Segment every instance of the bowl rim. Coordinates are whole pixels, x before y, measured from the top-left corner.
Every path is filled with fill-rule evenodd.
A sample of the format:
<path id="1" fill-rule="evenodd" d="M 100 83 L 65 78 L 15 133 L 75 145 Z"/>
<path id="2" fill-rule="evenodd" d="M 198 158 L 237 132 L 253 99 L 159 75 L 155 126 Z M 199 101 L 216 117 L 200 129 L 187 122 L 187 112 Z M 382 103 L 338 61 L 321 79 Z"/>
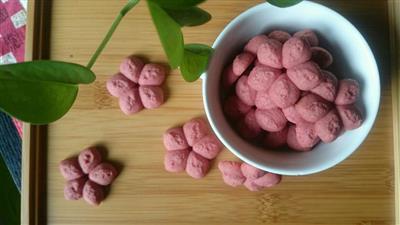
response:
<path id="1" fill-rule="evenodd" d="M 252 161 L 242 154 L 240 150 L 236 150 L 221 134 L 211 114 L 211 109 L 208 103 L 208 97 L 207 90 L 208 84 L 207 80 L 208 69 L 202 76 L 202 82 L 203 104 L 205 109 L 206 115 L 212 129 L 218 138 L 228 150 L 241 160 L 253 166 L 266 171 L 283 175 L 308 175 L 324 171 L 335 166 L 346 159 L 358 149 L 363 142 L 364 142 L 374 126 L 380 106 L 381 96 L 380 74 L 375 57 L 368 43 L 358 29 L 348 20 L 343 16 L 334 10 L 321 4 L 305 0 L 298 4 L 304 4 L 322 8 L 323 9 L 329 11 L 335 16 L 341 18 L 350 27 L 351 27 L 360 38 L 367 51 L 368 58 L 372 59 L 373 64 L 372 66 L 374 70 L 373 73 L 377 75 L 376 79 L 380 82 L 376 87 L 379 94 L 377 101 L 377 107 L 371 109 L 371 113 L 372 123 L 369 128 L 368 131 L 362 134 L 360 143 L 357 144 L 352 151 L 349 151 L 336 159 L 326 163 L 322 163 L 318 166 L 311 167 L 300 171 L 295 169 L 280 169 Z M 223 29 L 215 40 L 212 46 L 214 49 L 221 44 L 226 32 L 236 25 L 240 18 L 248 16 L 259 7 L 263 6 L 266 4 L 272 7 L 276 7 L 267 2 L 264 2 L 256 5 L 242 12 L 230 21 Z M 211 62 L 213 58 L 211 56 L 209 62 Z"/>

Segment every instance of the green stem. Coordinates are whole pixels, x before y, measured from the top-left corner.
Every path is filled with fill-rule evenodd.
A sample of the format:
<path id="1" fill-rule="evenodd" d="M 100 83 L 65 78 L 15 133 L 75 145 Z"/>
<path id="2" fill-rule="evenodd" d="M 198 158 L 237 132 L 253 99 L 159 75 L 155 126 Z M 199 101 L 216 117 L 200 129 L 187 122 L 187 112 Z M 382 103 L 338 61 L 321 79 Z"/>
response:
<path id="1" fill-rule="evenodd" d="M 127 4 L 123 7 L 115 19 L 106 35 L 94 54 L 93 55 L 87 65 L 87 68 L 91 69 L 100 55 L 102 51 L 103 51 L 107 44 L 110 40 L 113 34 L 122 20 L 125 15 L 141 0 L 129 0 Z"/>

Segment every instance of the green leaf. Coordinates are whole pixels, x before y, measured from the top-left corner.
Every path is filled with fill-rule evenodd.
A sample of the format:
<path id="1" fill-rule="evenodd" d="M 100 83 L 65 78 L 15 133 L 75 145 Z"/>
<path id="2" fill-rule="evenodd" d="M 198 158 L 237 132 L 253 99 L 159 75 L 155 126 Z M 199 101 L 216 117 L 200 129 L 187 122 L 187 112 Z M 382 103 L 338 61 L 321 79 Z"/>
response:
<path id="1" fill-rule="evenodd" d="M 92 71 L 80 65 L 69 63 L 50 61 L 38 61 L 0 66 L 0 109 L 13 116 L 23 121 L 35 124 L 45 124 L 53 122 L 65 115 L 72 106 L 76 98 L 78 91 L 78 84 L 87 84 L 95 81 L 95 76 Z"/>
<path id="2" fill-rule="evenodd" d="M 211 18 L 211 15 L 207 12 L 197 7 L 189 7 L 191 8 L 183 9 L 165 9 L 169 16 L 173 18 L 180 26 L 196 26 L 201 25 L 208 22 Z"/>
<path id="3" fill-rule="evenodd" d="M 205 1 L 206 0 L 148 0 L 156 3 L 160 6 L 164 8 L 175 9 L 181 9 L 190 7 L 195 6 Z"/>
<path id="4" fill-rule="evenodd" d="M 73 84 L 88 84 L 93 82 L 96 78 L 94 73 L 90 70 L 83 66 L 76 64 L 65 62 L 45 60 L 39 61 L 25 62 L 16 64 L 2 65 L 0 67 L 0 71 L 2 75 L 0 73 L 0 80 L 3 74 L 7 78 L 36 81 L 37 80 L 53 82 L 57 82 Z"/>
<path id="5" fill-rule="evenodd" d="M 167 13 L 167 12 L 158 5 L 152 1 L 147 1 L 148 5 L 153 21 L 158 33 L 161 42 L 165 52 L 168 58 L 170 66 L 174 69 L 179 66 L 183 57 L 183 51 L 184 53 L 183 45 L 184 47 L 183 36 L 179 24 L 172 19 Z"/>
<path id="6" fill-rule="evenodd" d="M 266 0 L 266 1 L 275 6 L 284 8 L 285 7 L 289 7 L 295 5 L 299 3 L 304 0 Z"/>
<path id="7" fill-rule="evenodd" d="M 6 166 L 1 156 L 0 157 L 0 183 L 1 181 L 0 190 L 0 225 L 11 225 L 20 224 L 20 194 L 16 187 Z"/>
<path id="8" fill-rule="evenodd" d="M 210 47 L 206 45 L 200 44 L 188 44 L 186 45 L 185 46 L 184 57 L 182 63 L 180 67 L 181 73 L 184 79 L 189 82 L 192 82 L 198 79 L 201 75 L 206 69 L 208 64 L 209 59 L 213 51 L 214 50 Z"/>

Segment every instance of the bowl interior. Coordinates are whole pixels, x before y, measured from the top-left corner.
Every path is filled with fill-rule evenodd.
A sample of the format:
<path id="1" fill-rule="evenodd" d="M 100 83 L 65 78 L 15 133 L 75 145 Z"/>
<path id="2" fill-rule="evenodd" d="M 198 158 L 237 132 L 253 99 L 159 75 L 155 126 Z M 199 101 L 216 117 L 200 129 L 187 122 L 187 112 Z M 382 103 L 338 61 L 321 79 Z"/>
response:
<path id="1" fill-rule="evenodd" d="M 287 8 L 279 8 L 266 3 L 261 4 L 249 9 L 234 19 L 221 33 L 216 40 L 213 46 L 215 50 L 203 82 L 203 89 L 204 103 L 207 116 L 215 133 L 227 148 L 244 161 L 263 170 L 285 175 L 303 175 L 318 172 L 331 167 L 343 160 L 356 150 L 366 137 L 373 125 L 379 107 L 380 93 L 380 83 L 378 71 L 374 57 L 366 41 L 354 26 L 339 14 L 328 8 L 310 1 L 305 1 L 295 6 Z M 362 126 L 355 130 L 346 132 L 333 142 L 329 144 L 318 144 L 313 151 L 307 152 L 277 151 L 255 147 L 238 136 L 228 123 L 223 114 L 220 99 L 220 92 L 219 85 L 223 68 L 233 60 L 234 56 L 240 52 L 247 41 L 256 35 L 276 29 L 281 29 L 293 32 L 308 28 L 315 30 L 321 40 L 321 46 L 326 48 L 334 55 L 334 64 L 328 69 L 340 78 L 354 78 L 360 82 L 361 90 L 361 97 L 358 103 L 363 113 L 365 120 Z"/>

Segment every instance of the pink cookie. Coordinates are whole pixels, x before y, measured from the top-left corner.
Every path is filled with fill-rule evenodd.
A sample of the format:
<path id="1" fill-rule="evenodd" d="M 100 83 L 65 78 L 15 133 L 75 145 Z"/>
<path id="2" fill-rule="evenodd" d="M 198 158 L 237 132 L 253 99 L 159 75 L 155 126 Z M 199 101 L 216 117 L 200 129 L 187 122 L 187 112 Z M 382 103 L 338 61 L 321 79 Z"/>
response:
<path id="1" fill-rule="evenodd" d="M 261 128 L 257 122 L 256 119 L 255 114 L 255 110 L 253 109 L 251 109 L 246 115 L 243 119 L 244 120 L 239 121 L 238 126 L 238 131 L 241 136 L 246 139 L 254 139 L 258 137 L 261 133 Z"/>
<path id="2" fill-rule="evenodd" d="M 338 83 L 336 76 L 331 73 L 332 72 L 322 70 L 322 82 L 317 86 L 311 90 L 311 92 L 318 95 L 328 101 L 333 102 L 335 101 Z"/>
<path id="3" fill-rule="evenodd" d="M 276 132 L 268 132 L 264 138 L 263 141 L 264 146 L 265 146 L 269 148 L 277 148 L 285 146 L 287 139 L 288 127 L 286 127 L 280 131 Z"/>
<path id="4" fill-rule="evenodd" d="M 249 86 L 248 81 L 248 76 L 241 76 L 236 85 L 236 94 L 240 100 L 241 100 L 246 104 L 252 106 L 255 104 L 255 100 L 257 92 Z"/>
<path id="5" fill-rule="evenodd" d="M 81 198 L 82 198 L 82 194 L 84 185 L 86 181 L 86 178 L 82 177 L 80 178 L 75 180 L 71 180 L 66 183 L 64 187 L 64 196 L 66 200 L 77 200 Z"/>
<path id="6" fill-rule="evenodd" d="M 256 67 L 257 66 L 266 66 L 264 65 L 256 58 L 254 62 L 254 66 Z"/>
<path id="7" fill-rule="evenodd" d="M 282 43 L 276 40 L 272 39 L 269 39 L 262 44 L 261 44 L 257 51 L 257 59 L 263 64 L 270 67 L 279 69 L 283 68 L 282 65 Z"/>
<path id="8" fill-rule="evenodd" d="M 85 174 L 87 174 L 99 164 L 102 162 L 102 157 L 99 151 L 94 147 L 89 147 L 81 152 L 78 157 L 79 164 L 82 170 Z"/>
<path id="9" fill-rule="evenodd" d="M 278 174 L 270 173 L 266 173 L 266 174 L 259 178 L 258 178 L 255 180 L 254 181 L 255 184 L 262 187 L 272 187 L 280 183 L 282 176 Z"/>
<path id="10" fill-rule="evenodd" d="M 359 96 L 360 89 L 357 81 L 352 79 L 344 79 L 339 81 L 339 87 L 337 92 L 337 96 L 334 102 L 338 105 L 347 105 L 352 104 L 356 102 Z"/>
<path id="11" fill-rule="evenodd" d="M 212 134 L 209 135 L 204 137 L 198 141 L 193 145 L 193 151 L 207 159 L 214 159 L 219 154 L 222 149 L 222 145 L 216 137 Z"/>
<path id="12" fill-rule="evenodd" d="M 186 171 L 188 175 L 196 179 L 199 179 L 205 176 L 208 172 L 210 168 L 210 160 L 207 159 L 203 157 L 192 151 L 193 152 L 190 152 L 187 160 Z"/>
<path id="13" fill-rule="evenodd" d="M 363 118 L 361 113 L 359 109 L 354 105 L 336 105 L 337 109 L 344 126 L 344 129 L 347 130 L 352 130 L 357 128 L 360 127 L 363 121 Z"/>
<path id="14" fill-rule="evenodd" d="M 255 103 L 256 107 L 259 109 L 270 109 L 279 107 L 271 100 L 271 98 L 268 92 L 266 91 L 259 91 L 256 96 Z"/>
<path id="15" fill-rule="evenodd" d="M 296 128 L 296 134 L 297 140 L 300 146 L 306 148 L 311 148 L 315 146 L 320 140 L 314 127 L 314 124 L 310 123 L 300 123 L 302 124 L 297 124 L 295 130 Z"/>
<path id="16" fill-rule="evenodd" d="M 221 161 L 218 163 L 218 167 L 221 173 L 222 173 L 223 179 L 226 184 L 230 186 L 235 187 L 239 186 L 244 183 L 246 179 L 244 175 L 242 174 L 241 169 L 241 164 L 240 162 L 230 161 Z"/>
<path id="17" fill-rule="evenodd" d="M 74 180 L 83 176 L 84 176 L 84 174 L 79 165 L 79 163 L 77 157 L 73 157 L 73 158 L 66 159 L 60 162 L 59 167 L 59 169 L 61 173 L 64 178 L 65 179 L 69 181 L 70 180 Z"/>
<path id="18" fill-rule="evenodd" d="M 252 107 L 248 105 L 241 101 L 237 96 L 233 95 L 231 96 L 230 96 L 224 101 L 223 105 L 223 109 L 225 114 L 228 118 L 232 120 L 236 120 L 242 118 L 251 108 Z"/>
<path id="19" fill-rule="evenodd" d="M 312 149 L 310 148 L 303 147 L 298 143 L 296 131 L 296 126 L 293 125 L 289 127 L 287 139 L 287 143 L 290 148 L 297 151 L 308 151 Z"/>
<path id="20" fill-rule="evenodd" d="M 118 173 L 114 166 L 109 163 L 101 163 L 92 170 L 89 174 L 89 179 L 96 183 L 101 185 L 106 186 L 110 184 L 114 181 L 118 174 Z"/>
<path id="21" fill-rule="evenodd" d="M 171 172 L 180 172 L 185 171 L 186 166 L 188 157 L 190 152 L 189 148 L 187 149 L 180 150 L 168 151 L 166 152 L 164 158 L 164 166 L 166 171 Z"/>
<path id="22" fill-rule="evenodd" d="M 187 149 L 189 146 L 187 142 L 182 128 L 180 127 L 174 127 L 176 128 L 171 128 L 166 131 L 163 135 L 163 141 L 165 148 L 169 151 L 178 150 Z"/>
<path id="23" fill-rule="evenodd" d="M 252 54 L 248 52 L 244 52 L 236 56 L 233 62 L 233 71 L 235 75 L 239 76 L 251 65 L 255 58 L 255 55 Z"/>
<path id="24" fill-rule="evenodd" d="M 245 45 L 244 50 L 249 52 L 255 55 L 257 54 L 257 51 L 261 44 L 265 43 L 268 39 L 269 38 L 265 35 L 258 35 L 254 37 Z"/>
<path id="25" fill-rule="evenodd" d="M 106 86 L 108 91 L 111 95 L 115 97 L 119 97 L 125 93 L 129 90 L 136 87 L 136 84 L 130 80 L 120 73 L 118 73 L 114 75 L 107 81 Z"/>
<path id="26" fill-rule="evenodd" d="M 253 192 L 255 192 L 260 191 L 264 189 L 265 188 L 256 184 L 255 183 L 255 179 L 246 179 L 246 180 L 243 184 L 247 189 Z"/>
<path id="27" fill-rule="evenodd" d="M 257 179 L 246 179 L 245 183 L 244 181 L 244 186 L 249 190 L 254 192 L 256 191 L 260 191 L 267 187 L 271 187 L 276 185 L 277 184 L 281 181 L 281 175 L 279 175 L 271 173 L 267 173 L 261 177 Z"/>
<path id="28" fill-rule="evenodd" d="M 328 143 L 334 141 L 340 134 L 342 130 L 343 126 L 342 122 L 339 115 L 335 109 L 333 109 L 324 117 L 316 122 L 315 127 L 315 129 L 319 137 L 323 142 Z"/>
<path id="29" fill-rule="evenodd" d="M 83 188 L 83 199 L 88 203 L 95 206 L 100 205 L 100 204 L 104 199 L 105 198 L 104 187 L 101 186 L 90 180 L 88 180 L 85 184 Z"/>
<path id="30" fill-rule="evenodd" d="M 286 74 L 283 74 L 273 83 L 269 90 L 269 95 L 271 99 L 277 106 L 281 108 L 285 108 L 296 103 L 300 96 L 300 91 L 293 83 L 288 77 Z"/>
<path id="31" fill-rule="evenodd" d="M 164 82 L 166 74 L 166 69 L 162 66 L 163 65 L 150 63 L 151 64 L 146 64 L 143 68 L 140 74 L 139 81 L 138 80 L 139 85 L 153 86 L 157 86 L 162 84 Z"/>
<path id="32" fill-rule="evenodd" d="M 304 29 L 306 30 L 299 31 L 292 36 L 300 38 L 306 41 L 312 46 L 318 46 L 319 44 L 319 40 L 316 34 L 313 30 L 309 29 Z"/>
<path id="33" fill-rule="evenodd" d="M 233 71 L 233 67 L 234 66 L 230 65 L 224 69 L 222 77 L 222 86 L 225 91 L 227 91 L 236 81 L 239 77 L 240 76 L 236 76 Z"/>
<path id="34" fill-rule="evenodd" d="M 280 131 L 286 127 L 287 121 L 284 115 L 280 109 L 276 108 L 272 109 L 268 109 L 266 110 L 256 109 L 255 114 L 256 120 L 260 127 L 265 130 L 271 132 L 275 132 Z"/>
<path id="35" fill-rule="evenodd" d="M 318 96 L 314 94 L 309 94 L 301 98 L 295 106 L 296 111 L 300 114 L 303 119 L 309 122 L 314 123 L 316 122 L 323 117 L 329 112 L 332 107 L 330 103 Z"/>
<path id="36" fill-rule="evenodd" d="M 204 119 L 200 118 L 194 118 L 184 124 L 183 129 L 187 142 L 190 146 L 192 146 L 198 141 L 202 138 L 208 135 L 210 132 L 207 122 Z"/>
<path id="37" fill-rule="evenodd" d="M 249 86 L 253 89 L 257 91 L 267 91 L 275 80 L 278 78 L 281 73 L 280 70 L 276 69 L 266 66 L 255 66 L 251 71 L 247 81 Z"/>
<path id="38" fill-rule="evenodd" d="M 303 63 L 306 62 L 311 59 L 312 53 L 311 54 L 311 49 L 308 43 L 299 38 L 293 37 L 287 41 L 283 44 L 282 51 L 282 63 L 285 68 L 291 68 L 295 66 Z"/>
<path id="39" fill-rule="evenodd" d="M 139 92 L 140 98 L 142 102 L 144 107 L 148 109 L 154 109 L 160 107 L 164 102 L 164 93 L 161 87 L 157 86 L 140 86 L 139 88 Z"/>
<path id="40" fill-rule="evenodd" d="M 317 63 L 321 68 L 325 68 L 329 66 L 333 63 L 333 57 L 330 52 L 323 48 L 319 47 L 311 47 L 312 57 L 311 57 L 313 61 Z"/>
<path id="41" fill-rule="evenodd" d="M 293 67 L 287 70 L 287 74 L 290 79 L 300 90 L 307 91 L 312 89 L 319 85 L 322 81 L 322 75 L 321 71 L 319 67 L 315 62 L 310 61 L 305 63 L 304 63 Z"/>
<path id="42" fill-rule="evenodd" d="M 291 38 L 291 35 L 288 33 L 284 31 L 278 30 L 274 30 L 276 31 L 273 31 L 268 34 L 268 38 L 276 40 L 282 43 L 282 44 L 284 43 Z"/>
<path id="43" fill-rule="evenodd" d="M 143 109 L 143 105 L 139 95 L 139 91 L 138 88 L 135 88 L 131 89 L 126 93 L 120 97 L 119 102 L 119 104 L 121 111 L 127 115 L 135 114 Z"/>
<path id="44" fill-rule="evenodd" d="M 141 71 L 144 66 L 144 65 L 143 61 L 139 58 L 135 56 L 130 56 L 126 58 L 125 58 L 121 64 L 120 65 L 120 72 L 125 76 L 132 81 L 136 83 L 138 83 Z"/>
<path id="45" fill-rule="evenodd" d="M 243 175 L 248 179 L 253 180 L 258 178 L 264 175 L 266 172 L 263 171 L 246 163 L 242 163 L 240 168 Z"/>
<path id="46" fill-rule="evenodd" d="M 306 122 L 296 110 L 294 105 L 293 105 L 283 109 L 282 110 L 285 116 L 288 121 L 295 124 L 304 123 Z"/>

